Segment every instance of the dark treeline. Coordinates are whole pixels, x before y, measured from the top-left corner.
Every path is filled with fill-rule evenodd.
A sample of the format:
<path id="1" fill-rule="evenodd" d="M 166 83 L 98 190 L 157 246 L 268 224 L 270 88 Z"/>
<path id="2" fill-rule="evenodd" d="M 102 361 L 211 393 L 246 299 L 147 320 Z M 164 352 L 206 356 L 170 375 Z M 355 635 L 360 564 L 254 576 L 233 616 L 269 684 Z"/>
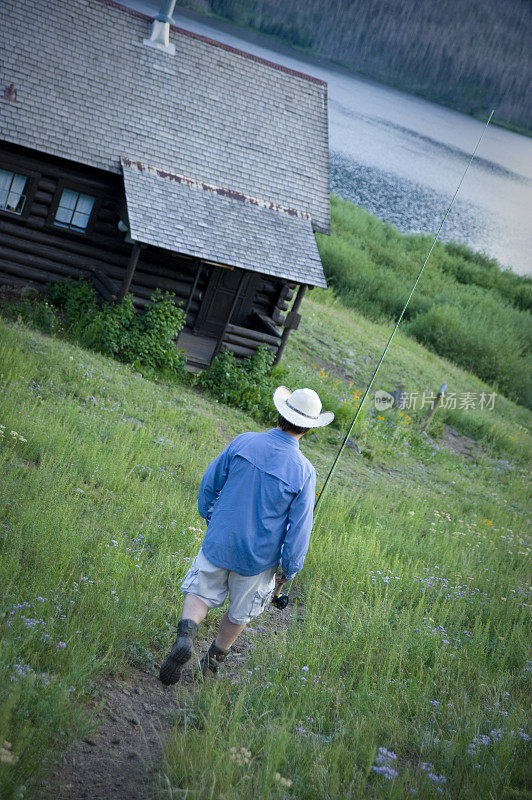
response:
<path id="1" fill-rule="evenodd" d="M 214 13 L 237 23 L 277 37 L 293 45 L 305 48 L 363 74 L 478 116 L 487 116 L 492 108 L 496 109 L 495 120 L 528 131 L 532 131 L 532 3 L 528 0 L 480 0 L 465 2 L 453 0 L 278 0 L 181 0 L 181 5 Z"/>

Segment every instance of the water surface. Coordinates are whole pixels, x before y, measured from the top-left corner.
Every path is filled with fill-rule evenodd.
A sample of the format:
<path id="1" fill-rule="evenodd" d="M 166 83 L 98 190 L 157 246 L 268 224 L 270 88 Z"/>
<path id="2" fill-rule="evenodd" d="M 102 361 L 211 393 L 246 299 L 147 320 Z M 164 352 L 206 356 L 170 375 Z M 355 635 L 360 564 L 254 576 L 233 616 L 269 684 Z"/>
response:
<path id="1" fill-rule="evenodd" d="M 173 16 L 176 25 L 209 37 L 327 81 L 329 101 L 329 140 L 331 155 L 331 191 L 362 205 L 381 218 L 391 222 L 404 232 L 434 233 L 438 228 L 484 126 L 482 122 L 428 101 L 359 77 L 322 59 L 304 55 L 269 38 L 180 8 Z M 444 228 L 442 239 L 463 242 L 498 259 L 500 263 L 521 274 L 532 274 L 532 139 L 490 125 Z M 153 15 L 159 7 L 158 0 L 127 0 L 127 5 Z"/>

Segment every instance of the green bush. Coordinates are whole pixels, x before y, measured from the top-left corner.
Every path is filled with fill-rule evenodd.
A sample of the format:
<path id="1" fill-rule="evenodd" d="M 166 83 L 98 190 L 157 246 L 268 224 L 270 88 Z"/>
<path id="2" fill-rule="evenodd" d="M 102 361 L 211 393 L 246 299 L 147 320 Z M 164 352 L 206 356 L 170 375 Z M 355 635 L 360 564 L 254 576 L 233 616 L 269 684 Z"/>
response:
<path id="1" fill-rule="evenodd" d="M 138 314 L 134 307 L 132 295 L 128 294 L 120 303 L 99 305 L 96 292 L 89 282 L 84 279 L 49 286 L 46 297 L 54 304 L 62 309 L 64 329 L 68 336 L 81 345 L 130 364 L 150 375 L 160 374 L 173 375 L 183 373 L 185 362 L 184 352 L 177 350 L 174 340 L 184 324 L 184 313 L 175 303 L 173 294 L 156 289 L 150 299 L 151 303 L 143 314 Z"/>
<path id="2" fill-rule="evenodd" d="M 425 313 L 419 315 L 405 326 L 405 331 L 416 338 L 422 344 L 440 355 L 450 359 L 502 391 L 511 399 L 530 406 L 532 402 L 530 341 L 532 332 L 529 319 L 525 319 L 518 326 L 515 319 L 518 314 L 525 316 L 524 312 L 517 312 L 509 307 L 505 311 L 493 303 L 493 299 L 488 296 L 473 306 L 471 302 L 465 310 L 457 304 L 436 303 Z"/>
<path id="3" fill-rule="evenodd" d="M 184 324 L 184 313 L 175 303 L 173 294 L 156 290 L 150 299 L 151 304 L 142 315 L 135 310 L 132 295 L 128 295 L 119 303 L 99 304 L 97 295 L 91 284 L 85 278 L 74 281 L 70 279 L 63 283 L 48 285 L 44 299 L 37 291 L 21 299 L 18 303 L 4 306 L 2 312 L 5 316 L 28 323 L 48 334 L 57 334 L 80 345 L 131 365 L 148 377 L 184 375 L 186 359 L 184 353 L 176 348 L 175 339 Z"/>
<path id="4" fill-rule="evenodd" d="M 261 345 L 253 356 L 238 361 L 230 351 L 224 350 L 213 360 L 209 368 L 198 377 L 197 383 L 219 401 L 247 412 L 259 422 L 273 423 L 277 422 L 277 413 L 272 402 L 272 396 L 276 388 L 281 384 L 289 385 L 292 389 L 300 388 L 299 373 L 289 373 L 285 367 L 273 366 L 274 355 L 265 345 Z M 319 374 L 310 374 L 306 371 L 304 379 L 306 387 L 314 390 L 319 394 L 323 407 L 333 411 L 335 415 L 333 426 L 343 430 L 350 424 L 356 412 L 357 404 L 349 401 L 335 393 L 334 385 L 320 378 Z M 364 422 L 367 409 L 363 409 L 360 419 L 360 425 Z"/>
<path id="5" fill-rule="evenodd" d="M 213 360 L 209 368 L 202 373 L 198 379 L 198 385 L 205 389 L 219 401 L 247 412 L 259 421 L 274 423 L 278 415 L 273 407 L 271 397 L 284 371 L 277 367 L 272 369 L 274 354 L 264 345 L 260 345 L 254 355 L 239 362 L 231 351 L 223 349 Z"/>
<path id="6" fill-rule="evenodd" d="M 47 334 L 52 335 L 58 332 L 59 324 L 56 311 L 48 301 L 43 299 L 37 290 L 31 290 L 28 294 L 15 303 L 10 303 L 2 306 L 2 314 L 7 318 L 23 322 L 37 328 Z"/>

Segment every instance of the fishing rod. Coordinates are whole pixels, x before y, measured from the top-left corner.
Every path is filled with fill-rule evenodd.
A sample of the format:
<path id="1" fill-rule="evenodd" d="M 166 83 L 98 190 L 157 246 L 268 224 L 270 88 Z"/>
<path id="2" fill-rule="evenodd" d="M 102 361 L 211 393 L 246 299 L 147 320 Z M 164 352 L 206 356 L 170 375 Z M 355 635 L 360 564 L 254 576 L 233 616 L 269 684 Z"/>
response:
<path id="1" fill-rule="evenodd" d="M 333 475 L 339 460 L 355 426 L 366 399 L 373 385 L 389 347 L 403 317 L 407 307 L 430 257 L 452 208 L 457 196 L 493 116 L 495 110 L 492 110 L 467 164 L 457 187 L 427 254 L 396 323 L 357 409 L 352 421 L 329 471 L 322 488 L 318 494 L 314 507 L 314 515 L 316 515 L 325 491 Z M 281 586 L 272 598 L 272 604 L 279 609 L 285 608 L 289 600 L 288 594 L 279 594 Z"/>

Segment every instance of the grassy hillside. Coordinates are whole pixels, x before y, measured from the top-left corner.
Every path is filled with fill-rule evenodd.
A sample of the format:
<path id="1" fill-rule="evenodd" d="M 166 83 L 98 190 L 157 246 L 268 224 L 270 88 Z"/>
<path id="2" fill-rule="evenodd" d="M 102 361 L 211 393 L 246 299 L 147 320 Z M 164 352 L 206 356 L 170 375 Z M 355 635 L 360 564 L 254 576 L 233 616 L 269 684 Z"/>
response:
<path id="1" fill-rule="evenodd" d="M 438 242 L 404 317 L 404 330 L 434 352 L 448 358 L 492 384 L 514 399 L 530 407 L 532 400 L 532 279 L 501 268 L 497 262 L 462 245 Z M 332 236 L 317 236 L 320 254 L 329 283 L 345 304 L 373 319 L 395 321 L 398 317 L 431 244 L 432 236 L 403 235 L 390 224 L 382 222 L 362 208 L 333 196 L 332 201 Z"/>
<path id="2" fill-rule="evenodd" d="M 382 0 L 339 0 L 325 4 L 320 0 L 308 0 L 304 4 L 286 0 L 180 0 L 180 4 L 203 12 L 208 11 L 236 23 L 276 37 L 290 44 L 316 53 L 365 75 L 477 116 L 486 117 L 492 108 L 496 109 L 495 120 L 528 132 L 532 131 L 532 59 L 529 45 L 532 32 L 531 4 L 525 0 L 507 0 L 503 3 L 487 0 L 477 3 L 467 3 L 403 0 L 399 3 Z"/>
<path id="3" fill-rule="evenodd" d="M 177 724 L 166 746 L 164 796 L 203 798 L 332 798 L 481 797 L 526 797 L 526 757 L 530 734 L 526 689 L 530 672 L 527 567 L 527 472 L 530 454 L 530 412 L 497 395 L 493 410 L 443 409 L 430 439 L 417 430 L 420 411 L 375 413 L 370 406 L 355 437 L 361 452 L 347 450 L 315 526 L 306 566 L 295 585 L 303 615 L 274 638 L 258 627 L 248 632 L 255 649 L 234 683 L 226 679 L 185 699 L 191 715 L 185 729 Z M 170 640 L 181 602 L 179 584 L 201 540 L 203 525 L 196 511 L 197 486 L 205 466 L 236 433 L 259 427 L 253 420 L 182 385 L 149 382 L 126 366 L 12 322 L 0 322 L 0 476 L 0 567 L 2 644 L 0 653 L 0 797 L 41 798 L 40 780 L 73 733 L 87 731 L 86 701 L 102 693 L 101 676 L 162 657 Z M 290 339 L 283 378 L 290 385 L 314 385 L 341 414 L 365 384 L 390 328 L 367 320 L 322 292 L 312 292 L 304 302 L 302 327 Z M 493 391 L 474 376 L 428 352 L 411 338 L 398 334 L 376 388 L 391 388 L 401 378 L 413 389 L 437 388 L 443 379 L 457 392 Z M 341 431 L 331 427 L 303 440 L 302 449 L 316 465 L 322 481 L 338 445 Z M 447 448 L 443 420 L 475 436 L 484 449 L 465 457 Z M 231 759 L 229 748 L 244 746 L 252 752 L 249 764 Z M 294 782 L 282 787 L 275 773 Z"/>

